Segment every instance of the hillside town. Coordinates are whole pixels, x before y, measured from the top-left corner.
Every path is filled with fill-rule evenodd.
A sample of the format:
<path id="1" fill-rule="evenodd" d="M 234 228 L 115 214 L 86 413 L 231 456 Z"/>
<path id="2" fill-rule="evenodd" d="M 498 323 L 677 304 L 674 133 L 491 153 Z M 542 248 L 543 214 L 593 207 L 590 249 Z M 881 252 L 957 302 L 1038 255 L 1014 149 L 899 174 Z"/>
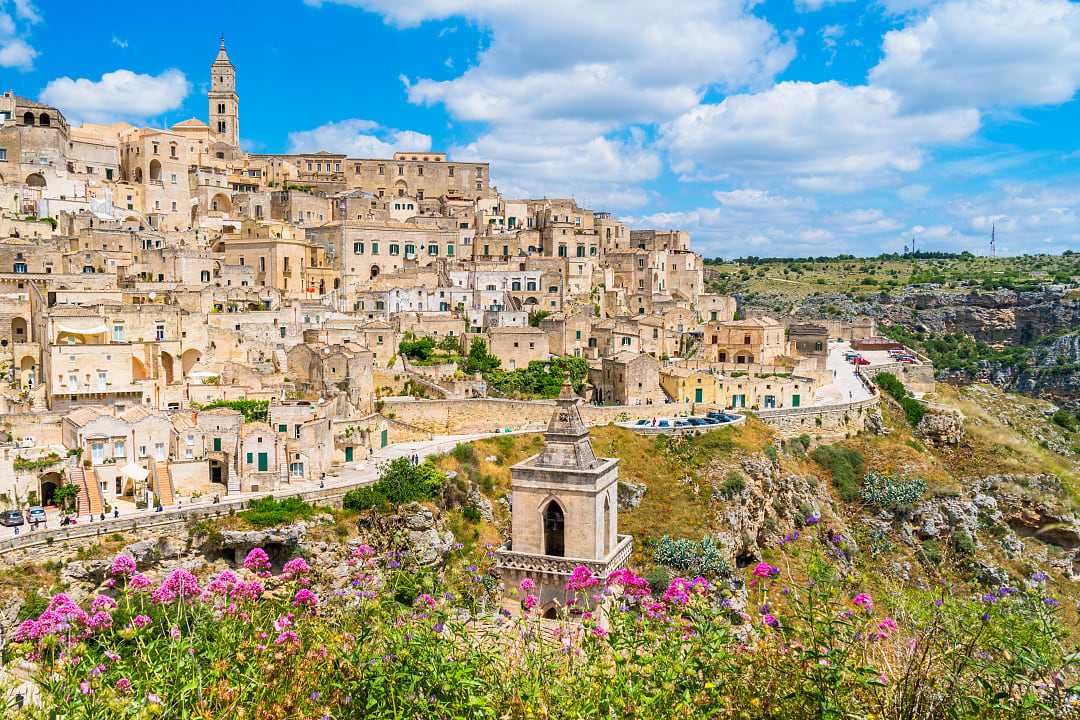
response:
<path id="1" fill-rule="evenodd" d="M 0 392 L 0 497 L 9 512 L 31 510 L 51 525 L 60 489 L 74 484 L 78 494 L 62 522 L 86 522 L 257 493 L 361 480 L 359 467 L 389 446 L 458 433 L 486 433 L 546 424 L 551 404 L 530 411 L 528 402 L 556 397 L 568 372 L 589 423 L 630 422 L 650 431 L 693 427 L 695 412 L 754 410 L 793 433 L 822 428 L 822 415 L 801 415 L 807 408 L 840 408 L 843 424 L 861 422 L 844 409 L 875 395 L 845 343 L 874 336 L 874 321 L 776 318 L 739 312 L 734 298 L 707 291 L 703 263 L 687 232 L 676 229 L 634 229 L 607 212 L 579 207 L 573 198 L 511 198 L 497 191 L 489 163 L 452 161 L 444 152 L 396 152 L 389 158 L 354 158 L 328 152 L 294 155 L 248 153 L 240 148 L 238 74 L 223 41 L 210 67 L 207 115 L 162 129 L 125 124 L 70 126 L 61 111 L 7 91 L 0 100 L 0 360 L 4 383 Z M 905 367 L 878 349 L 883 362 L 910 372 L 925 359 L 907 358 Z"/>

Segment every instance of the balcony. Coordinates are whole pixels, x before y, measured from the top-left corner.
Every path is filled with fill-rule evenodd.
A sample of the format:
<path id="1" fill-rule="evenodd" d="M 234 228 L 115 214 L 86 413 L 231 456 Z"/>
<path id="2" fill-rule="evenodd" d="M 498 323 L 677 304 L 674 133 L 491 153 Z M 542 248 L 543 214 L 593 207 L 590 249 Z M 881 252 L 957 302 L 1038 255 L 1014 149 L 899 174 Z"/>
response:
<path id="1" fill-rule="evenodd" d="M 585 566 L 599 577 L 604 578 L 624 565 L 632 554 L 633 538 L 628 535 L 619 535 L 617 547 L 603 560 L 597 560 L 551 556 L 513 551 L 505 548 L 497 549 L 498 566 L 502 569 L 531 574 L 547 574 L 565 576 L 570 576 L 577 566 Z"/>

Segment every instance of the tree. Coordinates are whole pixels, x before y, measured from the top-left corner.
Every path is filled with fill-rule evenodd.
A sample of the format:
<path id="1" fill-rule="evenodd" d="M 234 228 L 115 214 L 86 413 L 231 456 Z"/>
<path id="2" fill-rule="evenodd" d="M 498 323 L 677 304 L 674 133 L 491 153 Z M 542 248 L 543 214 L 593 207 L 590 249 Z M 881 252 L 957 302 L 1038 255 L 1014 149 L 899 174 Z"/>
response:
<path id="1" fill-rule="evenodd" d="M 61 508 L 65 510 L 74 505 L 74 501 L 79 496 L 80 488 L 75 484 L 64 484 L 54 490 L 53 499 Z"/>
<path id="2" fill-rule="evenodd" d="M 471 374 L 485 374 L 499 368 L 500 364 L 500 360 L 496 357 L 488 352 L 486 341 L 482 338 L 477 338 L 471 342 L 468 354 L 461 366 L 462 370 L 466 373 Z"/>

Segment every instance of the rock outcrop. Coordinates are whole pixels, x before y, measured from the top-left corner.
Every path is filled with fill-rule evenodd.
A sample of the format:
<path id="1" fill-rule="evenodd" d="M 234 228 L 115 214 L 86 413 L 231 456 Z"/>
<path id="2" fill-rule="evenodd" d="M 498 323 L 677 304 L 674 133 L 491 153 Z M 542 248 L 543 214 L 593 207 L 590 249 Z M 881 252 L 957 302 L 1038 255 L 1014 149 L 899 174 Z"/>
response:
<path id="1" fill-rule="evenodd" d="M 958 414 L 945 412 L 933 412 L 925 414 L 916 428 L 916 434 L 928 443 L 940 447 L 955 446 L 960 444 L 965 436 L 965 430 L 962 419 Z"/>

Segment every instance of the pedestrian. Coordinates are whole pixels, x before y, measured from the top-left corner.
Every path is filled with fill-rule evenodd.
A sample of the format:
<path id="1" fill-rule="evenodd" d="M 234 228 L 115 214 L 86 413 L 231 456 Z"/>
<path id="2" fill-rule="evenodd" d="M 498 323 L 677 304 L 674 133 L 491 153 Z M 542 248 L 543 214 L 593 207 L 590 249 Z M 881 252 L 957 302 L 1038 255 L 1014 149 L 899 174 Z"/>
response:
<path id="1" fill-rule="evenodd" d="M 113 511 L 113 515 L 114 519 L 118 518 L 119 514 L 118 508 L 116 508 L 114 507 Z"/>
<path id="2" fill-rule="evenodd" d="M 19 528 L 20 527 L 16 526 L 14 528 L 14 535 L 16 538 L 19 534 Z"/>
<path id="3" fill-rule="evenodd" d="M 100 519 L 103 523 L 106 519 L 106 517 L 104 512 L 101 512 L 100 515 Z"/>

